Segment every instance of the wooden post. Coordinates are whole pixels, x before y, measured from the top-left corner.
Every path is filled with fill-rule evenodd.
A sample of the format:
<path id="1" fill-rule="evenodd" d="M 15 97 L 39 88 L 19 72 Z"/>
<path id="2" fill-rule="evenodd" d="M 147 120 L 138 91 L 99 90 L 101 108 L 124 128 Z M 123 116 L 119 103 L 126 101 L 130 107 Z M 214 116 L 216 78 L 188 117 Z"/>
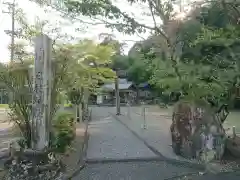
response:
<path id="1" fill-rule="evenodd" d="M 140 103 L 142 104 L 142 110 L 143 122 L 142 127 L 143 129 L 147 129 L 146 120 L 146 110 L 145 103 L 144 102 Z"/>
<path id="2" fill-rule="evenodd" d="M 82 105 L 82 101 L 78 106 L 78 111 L 79 111 L 78 115 L 79 113 L 78 122 L 82 122 L 83 120 L 83 112 L 82 114 L 83 110 L 82 107 L 83 109 Z"/>
<path id="3" fill-rule="evenodd" d="M 79 105 L 77 103 L 75 106 L 75 121 L 78 122 L 79 122 Z"/>
<path id="4" fill-rule="evenodd" d="M 38 150 L 43 150 L 48 147 L 49 143 L 50 129 L 51 123 L 50 125 L 51 103 L 51 93 L 52 89 L 51 85 L 52 77 L 52 69 L 51 65 L 52 61 L 51 56 L 52 43 L 50 38 L 45 35 L 41 35 L 35 38 L 35 56 L 34 65 L 33 82 L 32 113 L 32 148 Z"/>
<path id="5" fill-rule="evenodd" d="M 87 87 L 85 88 L 84 89 L 84 97 L 83 95 L 84 102 L 84 106 L 83 111 L 84 109 L 84 117 L 88 115 L 86 114 L 85 113 L 89 112 L 88 111 L 88 103 L 89 95 L 90 91 L 89 93 L 89 88 Z"/>
<path id="6" fill-rule="evenodd" d="M 130 121 L 131 117 L 130 106 L 130 102 L 128 100 L 127 105 L 127 115 Z"/>
<path id="7" fill-rule="evenodd" d="M 147 129 L 146 120 L 146 113 L 145 115 L 146 111 L 146 107 L 144 105 L 143 110 L 143 129 Z"/>
<path id="8" fill-rule="evenodd" d="M 3 89 L 0 89 L 1 97 L 1 104 L 3 104 Z"/>
<path id="9" fill-rule="evenodd" d="M 120 103 L 119 88 L 119 84 L 118 77 L 116 77 L 115 80 L 115 90 L 116 104 L 116 115 L 120 115 Z"/>
<path id="10" fill-rule="evenodd" d="M 236 136 L 236 127 L 234 125 L 232 128 L 233 138 L 237 137 Z"/>

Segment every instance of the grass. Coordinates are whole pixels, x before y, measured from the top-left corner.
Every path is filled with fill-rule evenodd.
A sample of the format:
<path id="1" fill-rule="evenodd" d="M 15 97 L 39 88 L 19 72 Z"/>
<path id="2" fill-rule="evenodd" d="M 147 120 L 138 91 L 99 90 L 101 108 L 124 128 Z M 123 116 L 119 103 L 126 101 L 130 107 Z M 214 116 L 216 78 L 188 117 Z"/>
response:
<path id="1" fill-rule="evenodd" d="M 230 112 L 224 124 L 226 128 L 227 127 L 230 127 L 235 126 L 236 128 L 236 132 L 239 133 L 240 133 L 240 111 L 234 111 Z"/>
<path id="2" fill-rule="evenodd" d="M 70 103 L 68 104 L 64 104 L 64 107 L 72 107 L 72 104 Z"/>
<path id="3" fill-rule="evenodd" d="M 162 108 L 157 105 L 148 105 L 147 108 L 147 112 L 151 113 L 152 112 L 156 113 L 156 112 L 163 115 L 167 115 L 172 116 L 173 107 L 171 106 L 170 106 L 166 108 Z"/>
<path id="4" fill-rule="evenodd" d="M 224 127 L 227 128 L 231 128 L 233 126 L 237 127 L 236 128 L 236 133 L 240 134 L 240 111 L 231 111 L 228 116 L 224 124 Z M 167 114 L 171 116 L 172 112 L 173 108 L 172 110 L 173 107 L 171 106 L 167 108 L 161 108 L 157 105 L 149 106 L 148 111 L 151 112 L 156 112 L 164 114 Z M 231 131 L 230 132 L 231 134 Z"/>
<path id="5" fill-rule="evenodd" d="M 0 108 L 8 108 L 9 107 L 8 104 L 0 104 Z"/>

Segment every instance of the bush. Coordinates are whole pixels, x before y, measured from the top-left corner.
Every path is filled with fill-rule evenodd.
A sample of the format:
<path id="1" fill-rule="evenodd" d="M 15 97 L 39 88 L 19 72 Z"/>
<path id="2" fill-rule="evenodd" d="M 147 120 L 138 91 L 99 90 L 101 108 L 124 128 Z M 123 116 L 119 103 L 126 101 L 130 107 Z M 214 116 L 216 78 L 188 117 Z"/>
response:
<path id="1" fill-rule="evenodd" d="M 75 130 L 76 132 L 75 125 L 74 117 L 73 113 L 65 111 L 64 111 L 57 113 L 54 119 L 53 120 L 53 131 L 52 144 L 53 148 L 56 148 L 56 152 L 63 153 L 65 152 L 67 147 L 70 146 L 71 142 L 74 140 L 75 136 Z"/>
<path id="2" fill-rule="evenodd" d="M 68 108 L 72 108 L 74 106 L 70 103 L 66 104 L 64 104 L 64 107 L 66 108 L 70 107 Z"/>
<path id="3" fill-rule="evenodd" d="M 171 100 L 170 101 L 170 97 L 169 93 L 163 92 L 160 97 L 160 101 L 159 104 L 160 106 L 169 104 Z"/>

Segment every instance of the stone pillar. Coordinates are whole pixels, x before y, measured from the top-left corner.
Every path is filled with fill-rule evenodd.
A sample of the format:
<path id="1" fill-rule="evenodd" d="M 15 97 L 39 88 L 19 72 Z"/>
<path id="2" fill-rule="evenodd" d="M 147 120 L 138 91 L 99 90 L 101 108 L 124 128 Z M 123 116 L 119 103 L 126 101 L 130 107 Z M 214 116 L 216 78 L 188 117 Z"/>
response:
<path id="1" fill-rule="evenodd" d="M 52 61 L 51 57 L 52 43 L 49 37 L 45 35 L 41 35 L 35 38 L 35 57 L 34 64 L 33 83 L 32 106 L 32 148 L 38 150 L 43 150 L 48 147 L 49 143 L 50 127 L 51 126 L 50 121 L 51 115 L 50 117 L 51 109 L 51 93 L 52 89 L 51 85 L 52 79 L 52 66 L 51 68 Z"/>

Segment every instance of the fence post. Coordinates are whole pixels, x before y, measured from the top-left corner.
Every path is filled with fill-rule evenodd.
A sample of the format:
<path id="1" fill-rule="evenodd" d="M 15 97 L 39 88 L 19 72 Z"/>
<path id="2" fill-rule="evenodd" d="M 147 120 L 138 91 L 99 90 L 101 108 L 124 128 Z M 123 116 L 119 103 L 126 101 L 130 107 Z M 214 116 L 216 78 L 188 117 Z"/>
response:
<path id="1" fill-rule="evenodd" d="M 130 108 L 130 104 L 131 103 L 127 102 L 127 115 L 129 119 L 131 119 Z"/>
<path id="2" fill-rule="evenodd" d="M 115 79 L 115 90 L 116 104 L 116 115 L 120 115 L 121 114 L 120 111 L 120 103 L 119 88 L 119 80 L 117 76 Z"/>
<path id="3" fill-rule="evenodd" d="M 232 128 L 233 136 L 234 139 L 236 136 L 236 129 L 234 125 Z"/>
<path id="4" fill-rule="evenodd" d="M 144 104 L 144 102 L 140 103 L 142 104 L 142 110 L 143 122 L 142 127 L 143 129 L 147 129 L 146 120 L 146 115 L 145 111 L 146 113 L 146 108 Z"/>

